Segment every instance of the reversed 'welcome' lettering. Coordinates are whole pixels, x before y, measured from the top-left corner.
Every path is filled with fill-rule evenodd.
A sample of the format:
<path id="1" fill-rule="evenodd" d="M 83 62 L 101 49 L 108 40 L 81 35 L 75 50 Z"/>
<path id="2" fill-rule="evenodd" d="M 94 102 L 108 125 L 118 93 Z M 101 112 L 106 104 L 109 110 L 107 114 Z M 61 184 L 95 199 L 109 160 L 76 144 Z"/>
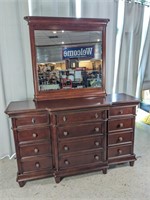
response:
<path id="1" fill-rule="evenodd" d="M 82 57 L 87 58 L 87 57 L 90 58 L 88 57 L 93 58 L 94 56 L 94 46 L 87 46 L 89 47 L 85 46 L 87 47 L 77 47 L 67 48 L 63 48 L 63 59 L 72 58 L 82 58 L 80 57 L 84 58 Z"/>

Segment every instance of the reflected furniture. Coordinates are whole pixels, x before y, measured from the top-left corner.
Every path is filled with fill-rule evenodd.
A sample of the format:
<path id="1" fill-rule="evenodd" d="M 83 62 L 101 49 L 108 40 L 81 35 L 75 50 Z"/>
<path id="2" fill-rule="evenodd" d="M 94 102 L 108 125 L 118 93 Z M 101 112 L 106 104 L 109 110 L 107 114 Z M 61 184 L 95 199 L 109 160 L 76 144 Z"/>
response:
<path id="1" fill-rule="evenodd" d="M 34 100 L 30 100 L 11 102 L 5 112 L 12 118 L 12 126 L 15 144 L 18 170 L 17 177 L 17 181 L 21 187 L 30 180 L 53 176 L 58 184 L 63 177 L 95 171 L 102 171 L 105 175 L 109 166 L 113 164 L 128 163 L 133 166 L 136 159 L 134 152 L 134 132 L 135 126 L 136 106 L 139 102 L 139 100 L 131 96 L 124 94 L 106 94 L 105 87 L 106 37 L 106 26 L 109 20 L 107 19 L 86 19 L 39 17 L 25 17 L 29 25 L 31 43 L 32 63 L 35 95 Z M 86 48 L 90 48 L 90 44 L 94 49 L 94 55 L 88 58 L 84 55 L 83 57 L 76 58 L 73 52 L 80 54 Z M 67 47 L 72 52 L 70 57 L 65 53 L 66 58 L 61 54 L 56 58 L 60 57 L 59 64 L 56 64 L 55 55 L 61 49 L 63 53 Z M 64 42 L 63 46 L 58 39 L 63 31 L 72 41 L 68 42 Z M 45 54 L 49 50 L 54 47 L 54 56 L 46 57 L 39 53 L 46 46 Z M 44 73 L 50 75 L 50 82 L 39 82 Z M 85 74 L 89 74 L 90 70 L 94 75 L 84 80 Z M 53 36 L 52 31 L 59 32 L 58 38 Z M 44 39 L 49 30 L 48 37 L 53 38 L 49 41 Z M 89 81 L 94 82 L 99 80 L 98 84 L 86 83 Z M 95 57 L 96 46 L 98 46 L 97 55 L 99 57 Z M 43 68 L 40 59 L 48 59 L 43 62 Z M 93 35 L 97 35 L 98 32 L 98 37 L 93 39 Z M 81 65 L 83 61 L 86 66 Z M 91 45 L 89 38 L 92 38 Z M 56 39 L 54 44 L 53 39 Z M 89 63 L 94 65 L 89 66 Z"/>

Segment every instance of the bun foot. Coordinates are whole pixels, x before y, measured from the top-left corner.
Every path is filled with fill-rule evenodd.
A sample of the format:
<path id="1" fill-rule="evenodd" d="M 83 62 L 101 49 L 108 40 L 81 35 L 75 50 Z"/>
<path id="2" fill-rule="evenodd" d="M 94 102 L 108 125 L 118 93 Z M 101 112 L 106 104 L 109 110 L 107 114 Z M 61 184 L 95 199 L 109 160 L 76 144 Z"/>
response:
<path id="1" fill-rule="evenodd" d="M 133 161 L 129 162 L 130 166 L 134 166 L 134 162 L 136 161 Z"/>
<path id="2" fill-rule="evenodd" d="M 56 183 L 60 183 L 61 179 L 61 177 L 57 176 L 55 176 L 55 181 Z"/>
<path id="3" fill-rule="evenodd" d="M 18 182 L 19 186 L 22 187 L 27 183 L 24 181 L 20 181 L 22 182 Z"/>
<path id="4" fill-rule="evenodd" d="M 103 174 L 107 174 L 107 168 L 103 169 L 102 170 Z"/>

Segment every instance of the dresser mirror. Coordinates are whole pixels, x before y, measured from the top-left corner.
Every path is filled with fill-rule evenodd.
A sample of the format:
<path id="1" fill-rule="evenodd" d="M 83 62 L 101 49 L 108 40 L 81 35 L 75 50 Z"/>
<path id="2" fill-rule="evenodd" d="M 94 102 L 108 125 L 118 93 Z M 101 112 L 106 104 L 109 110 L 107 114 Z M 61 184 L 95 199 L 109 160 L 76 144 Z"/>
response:
<path id="1" fill-rule="evenodd" d="M 105 57 L 106 35 L 106 27 L 108 20 L 106 19 L 89 19 L 63 18 L 41 17 L 25 17 L 29 24 L 31 47 L 32 60 L 35 95 L 34 100 L 60 99 L 80 97 L 99 96 L 106 94 L 105 89 Z"/>

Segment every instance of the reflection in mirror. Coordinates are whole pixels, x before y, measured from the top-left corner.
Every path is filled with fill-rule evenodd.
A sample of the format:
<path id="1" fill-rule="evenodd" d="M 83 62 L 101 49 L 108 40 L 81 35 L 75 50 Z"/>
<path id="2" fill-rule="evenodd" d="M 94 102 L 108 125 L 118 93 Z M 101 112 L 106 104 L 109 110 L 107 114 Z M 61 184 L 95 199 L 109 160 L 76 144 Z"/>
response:
<path id="1" fill-rule="evenodd" d="M 102 31 L 56 31 L 58 32 L 47 30 L 35 30 L 35 37 L 36 51 L 37 57 L 36 56 L 37 63 L 38 73 L 39 91 L 51 90 L 67 89 L 84 88 L 91 88 L 102 87 Z"/>

